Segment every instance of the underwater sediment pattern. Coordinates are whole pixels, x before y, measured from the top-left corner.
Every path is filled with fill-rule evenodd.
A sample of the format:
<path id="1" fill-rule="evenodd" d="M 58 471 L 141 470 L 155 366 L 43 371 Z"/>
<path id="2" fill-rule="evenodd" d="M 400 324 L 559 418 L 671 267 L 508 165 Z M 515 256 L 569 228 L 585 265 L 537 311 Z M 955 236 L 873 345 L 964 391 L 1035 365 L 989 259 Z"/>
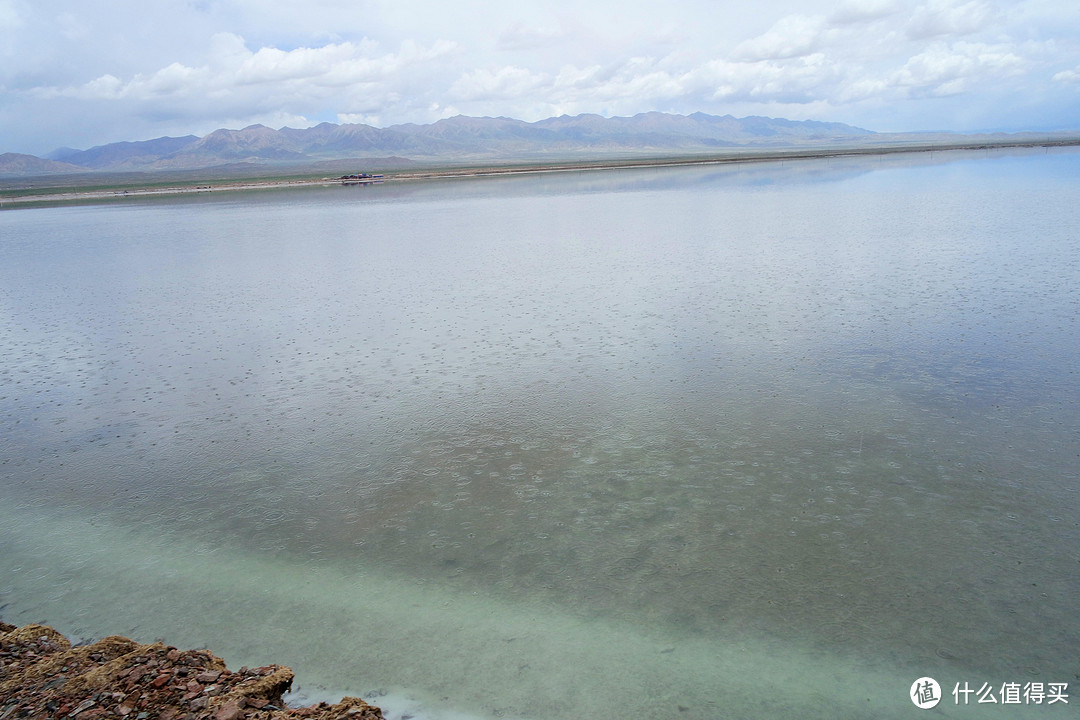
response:
<path id="1" fill-rule="evenodd" d="M 895 695 L 878 715 L 914 710 L 905 696 L 914 679 L 1074 682 L 1080 562 L 1080 352 L 1080 155 L 952 156 L 931 162 L 807 161 L 726 167 L 635 170 L 167 199 L 0 212 L 0 494 L 17 513 L 57 523 L 50 545 L 13 521 L 0 534 L 3 619 L 46 621 L 71 635 L 161 634 L 149 617 L 172 613 L 179 632 L 195 632 L 201 611 L 183 593 L 108 603 L 139 620 L 113 629 L 105 612 L 85 610 L 92 598 L 133 597 L 142 571 L 191 587 L 231 625 L 204 640 L 225 657 L 265 652 L 259 641 L 287 643 L 264 622 L 320 622 L 348 629 L 380 602 L 355 587 L 382 588 L 438 627 L 441 598 L 467 598 L 490 623 L 444 618 L 484 637 L 444 639 L 441 661 L 422 655 L 426 630 L 405 627 L 346 659 L 296 642 L 290 663 L 302 681 L 357 693 L 397 683 L 467 713 L 521 717 L 574 717 L 564 698 L 599 698 L 589 717 L 630 711 L 639 692 L 688 719 L 734 709 L 757 716 L 837 714 L 836 697 L 811 687 L 761 696 L 665 663 L 686 652 L 756 668 L 814 666 L 844 657 L 845 668 L 872 668 Z M 578 645 L 568 656 L 589 667 L 555 686 L 529 669 L 555 664 L 560 633 L 612 639 L 618 628 L 651 634 L 637 663 L 683 695 L 639 687 Z M 99 553 L 62 571 L 33 561 L 108 542 L 94 523 L 152 537 L 161 551 L 88 594 L 104 563 Z M 225 567 L 276 587 L 249 624 L 231 606 Z M 296 587 L 309 572 L 326 591 L 355 597 L 339 606 Z M 480 663 L 494 680 L 469 689 L 468 664 Z"/>

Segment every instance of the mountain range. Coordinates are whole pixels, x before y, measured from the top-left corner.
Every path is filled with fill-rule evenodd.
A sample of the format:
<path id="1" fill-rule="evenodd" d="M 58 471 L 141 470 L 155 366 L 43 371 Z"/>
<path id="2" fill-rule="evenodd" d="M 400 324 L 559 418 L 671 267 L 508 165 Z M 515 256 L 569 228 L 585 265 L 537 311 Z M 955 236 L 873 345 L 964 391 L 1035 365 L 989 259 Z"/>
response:
<path id="1" fill-rule="evenodd" d="M 652 112 L 626 117 L 605 117 L 590 114 L 554 117 L 531 123 L 504 117 L 452 117 L 427 125 L 403 124 L 380 128 L 362 124 L 322 124 L 306 129 L 283 128 L 276 130 L 257 124 L 239 130 L 219 129 L 205 136 L 165 137 L 145 141 L 112 143 L 84 150 L 64 148 L 43 157 L 10 153 L 0 155 L 0 175 L 32 175 L 97 172 L 187 170 L 232 166 L 298 166 L 354 158 L 380 159 L 387 167 L 413 163 L 562 159 L 624 155 L 691 154 L 743 147 L 758 148 L 860 143 L 878 136 L 871 131 L 840 123 L 790 120 L 754 116 L 742 118 L 695 113 L 689 116 Z"/>

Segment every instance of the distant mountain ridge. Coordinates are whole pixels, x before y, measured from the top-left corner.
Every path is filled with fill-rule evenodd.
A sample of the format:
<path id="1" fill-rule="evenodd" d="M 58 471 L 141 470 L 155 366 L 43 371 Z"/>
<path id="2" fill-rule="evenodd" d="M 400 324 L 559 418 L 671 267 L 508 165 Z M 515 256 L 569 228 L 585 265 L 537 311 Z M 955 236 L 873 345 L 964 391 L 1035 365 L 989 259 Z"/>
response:
<path id="1" fill-rule="evenodd" d="M 85 172 L 86 168 L 68 163 L 20 153 L 2 153 L 0 157 L 0 174 L 19 175 L 40 175 L 60 173 Z"/>
<path id="2" fill-rule="evenodd" d="M 583 155 L 682 153 L 704 152 L 726 147 L 777 147 L 860 141 L 876 134 L 871 131 L 835 122 L 799 121 L 754 116 L 741 118 L 703 114 L 677 115 L 650 111 L 630 117 L 606 117 L 590 114 L 554 117 L 532 123 L 506 118 L 456 116 L 425 125 L 404 124 L 381 128 L 360 124 L 323 123 L 307 129 L 284 128 L 277 130 L 257 124 L 239 130 L 219 129 L 203 137 L 165 137 L 147 141 L 114 143 L 85 150 L 59 149 L 35 166 L 22 156 L 0 155 L 0 174 L 103 171 L 138 171 L 198 169 L 238 163 L 250 163 L 274 166 L 295 165 L 353 157 L 397 156 L 422 161 L 453 161 L 579 157 Z"/>
<path id="3" fill-rule="evenodd" d="M 101 169 L 137 166 L 143 164 L 151 164 L 163 157 L 180 151 L 199 139 L 194 135 L 180 138 L 165 137 L 154 140 L 135 142 L 119 142 L 97 147 L 84 151 L 65 149 L 49 154 L 50 159 L 72 164 L 91 169 Z"/>

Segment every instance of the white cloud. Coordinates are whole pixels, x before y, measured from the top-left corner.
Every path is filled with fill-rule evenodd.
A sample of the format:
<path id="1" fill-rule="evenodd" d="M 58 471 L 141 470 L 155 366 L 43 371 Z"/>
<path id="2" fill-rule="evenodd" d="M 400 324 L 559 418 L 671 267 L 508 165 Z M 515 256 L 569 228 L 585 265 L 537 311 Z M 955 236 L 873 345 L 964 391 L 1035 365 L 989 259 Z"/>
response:
<path id="1" fill-rule="evenodd" d="M 13 40 L 23 26 L 24 22 L 13 0 L 0 0 L 0 57 L 17 57 L 18 49 Z M 0 80 L 6 74 L 0 69 Z"/>
<path id="2" fill-rule="evenodd" d="M 64 12 L 59 15 L 56 19 L 56 24 L 62 35 L 67 41 L 76 41 L 86 37 L 90 31 L 84 22 L 74 13 Z"/>
<path id="3" fill-rule="evenodd" d="M 938 42 L 907 61 L 903 67 L 892 76 L 892 84 L 907 89 L 916 94 L 943 96 L 958 94 L 978 83 L 993 79 L 1018 75 L 1026 69 L 1028 62 L 1013 52 L 1010 46 L 960 42 L 953 45 Z"/>
<path id="4" fill-rule="evenodd" d="M 886 97 L 889 90 L 889 83 L 879 77 L 854 79 L 840 87 L 836 95 L 835 100 L 838 105 Z"/>
<path id="5" fill-rule="evenodd" d="M 233 33 L 227 32 L 214 33 L 210 40 L 208 58 L 209 64 L 221 67 L 233 67 L 243 63 L 251 55 L 243 38 Z"/>
<path id="6" fill-rule="evenodd" d="M 686 91 L 684 77 L 661 67 L 655 59 L 646 57 L 635 57 L 613 69 L 595 89 L 605 99 L 628 97 L 669 98 L 679 96 Z"/>
<path id="7" fill-rule="evenodd" d="M 383 74 L 381 67 L 386 61 L 380 58 L 365 57 L 357 52 L 358 48 L 350 43 L 333 44 L 318 48 L 300 48 L 289 51 L 283 51 L 276 48 L 262 48 L 246 57 L 235 71 L 235 81 L 241 85 L 276 83 L 303 80 L 329 86 L 338 86 L 352 82 L 372 81 Z"/>
<path id="8" fill-rule="evenodd" d="M 1066 84 L 1080 84 L 1080 66 L 1076 67 L 1076 68 L 1059 72 L 1053 75 L 1052 80 L 1055 82 Z"/>
<path id="9" fill-rule="evenodd" d="M 899 0 L 849 0 L 835 9 L 828 19 L 831 24 L 844 25 L 871 22 L 885 18 L 900 12 L 901 8 Z"/>
<path id="10" fill-rule="evenodd" d="M 819 53 L 789 60 L 744 62 L 717 59 L 695 64 L 678 61 L 683 57 L 676 53 L 662 58 L 638 57 L 608 66 L 594 65 L 582 67 L 566 64 L 555 73 L 537 72 L 515 66 L 467 72 L 451 86 L 449 97 L 458 107 L 476 101 L 528 99 L 536 119 L 563 112 L 592 111 L 599 105 L 614 112 L 647 102 L 651 108 L 686 104 L 695 109 L 719 102 L 754 102 L 795 105 L 803 105 L 841 96 L 846 70 Z"/>
<path id="11" fill-rule="evenodd" d="M 515 23 L 498 34 L 497 49 L 505 51 L 515 51 L 532 50 L 557 46 L 569 37 L 569 33 L 562 28 L 549 26 L 541 27 L 524 25 L 520 23 Z"/>
<path id="12" fill-rule="evenodd" d="M 764 34 L 743 42 L 736 47 L 732 55 L 736 60 L 762 60 L 794 58 L 809 55 L 819 51 L 831 32 L 822 16 L 789 15 L 780 19 Z"/>
<path id="13" fill-rule="evenodd" d="M 243 90 L 247 86 L 274 86 L 314 98 L 327 96 L 328 91 L 360 84 L 391 80 L 399 73 L 409 68 L 436 61 L 457 51 L 453 43 L 441 41 L 425 48 L 409 41 L 403 42 L 397 53 L 377 53 L 377 45 L 370 42 L 330 44 L 319 48 L 304 47 L 285 52 L 276 48 L 262 48 L 255 52 L 248 51 L 242 39 L 235 35 L 218 34 L 211 43 L 210 62 L 197 68 L 174 63 L 149 75 L 136 75 L 125 83 L 108 73 L 82 85 L 63 88 L 41 88 L 36 92 L 43 97 L 66 97 L 108 100 L 124 99 L 147 100 L 169 96 L 185 97 L 200 94 L 212 97 Z"/>
<path id="14" fill-rule="evenodd" d="M 24 23 L 16 6 L 14 0 L 0 0 L 0 31 L 14 30 L 23 27 Z"/>
<path id="15" fill-rule="evenodd" d="M 487 101 L 499 98 L 526 98 L 539 108 L 539 118 L 567 108 L 586 107 L 589 102 L 621 101 L 630 98 L 645 99 L 667 98 L 680 95 L 684 90 L 677 77 L 658 67 L 654 60 L 647 58 L 632 58 L 624 63 L 609 67 L 596 66 L 580 67 L 565 65 L 556 73 L 535 72 L 515 66 L 474 71 L 465 74 L 454 83 L 447 96 L 457 105 L 475 101 Z"/>
<path id="16" fill-rule="evenodd" d="M 122 6 L 119 0 L 0 0 L 0 109 L 6 150 L 46 150 L 107 134 L 125 139 L 267 122 L 267 118 L 355 121 L 377 125 L 432 121 L 455 113 L 505 115 L 533 120 L 562 112 L 629 114 L 645 111 L 775 114 L 850 122 L 873 128 L 879 123 L 907 122 L 912 129 L 990 127 L 998 121 L 1001 96 L 1029 98 L 1025 103 L 1013 102 L 1013 114 L 1028 113 L 1034 121 L 1076 116 L 1076 93 L 1061 91 L 1080 82 L 1080 51 L 1075 0 L 779 0 L 750 6 L 730 0 L 669 0 L 661 5 L 647 0 L 550 0 L 544 4 L 467 0 L 438 4 L 416 0 L 313 0 L 304 4 L 265 0 L 171 0 Z"/>
<path id="17" fill-rule="evenodd" d="M 995 18 L 998 12 L 988 0 L 969 0 L 960 3 L 955 0 L 932 0 L 917 7 L 906 27 L 908 37 L 918 40 L 949 35 L 968 35 L 984 30 Z"/>
<path id="18" fill-rule="evenodd" d="M 456 100 L 464 101 L 502 97 L 513 99 L 534 91 L 544 85 L 550 86 L 551 78 L 542 73 L 535 73 L 527 69 L 513 66 L 507 66 L 497 69 L 477 69 L 464 74 L 450 87 L 448 95 Z"/>
<path id="19" fill-rule="evenodd" d="M 789 104 L 801 104 L 824 98 L 832 94 L 842 72 L 840 68 L 827 62 L 823 54 L 817 53 L 789 62 L 764 62 L 746 63 L 722 61 L 714 61 L 701 68 L 695 75 L 697 81 L 706 83 L 710 90 L 710 97 L 715 100 L 773 102 Z"/>
<path id="20" fill-rule="evenodd" d="M 364 124 L 373 126 L 377 126 L 381 125 L 381 120 L 380 116 L 376 114 L 356 113 L 337 113 L 335 117 L 338 124 Z"/>

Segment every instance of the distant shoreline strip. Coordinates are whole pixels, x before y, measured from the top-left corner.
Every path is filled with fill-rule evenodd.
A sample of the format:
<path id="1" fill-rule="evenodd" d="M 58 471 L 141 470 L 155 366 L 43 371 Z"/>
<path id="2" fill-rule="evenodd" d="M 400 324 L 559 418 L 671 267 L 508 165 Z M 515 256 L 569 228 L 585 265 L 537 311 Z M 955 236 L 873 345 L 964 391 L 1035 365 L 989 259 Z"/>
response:
<path id="1" fill-rule="evenodd" d="M 583 171 L 713 165 L 790 160 L 804 160 L 867 156 L 982 150 L 1066 147 L 1080 146 L 1080 137 L 1056 139 L 1015 141 L 908 144 L 865 147 L 836 147 L 748 150 L 717 155 L 647 157 L 530 163 L 482 164 L 463 166 L 434 166 L 423 169 L 386 172 L 379 182 L 496 176 Z M 0 195 L 0 208 L 16 205 L 51 205 L 136 197 L 337 185 L 347 182 L 340 177 L 322 177 L 272 180 L 222 179 L 215 183 L 208 179 L 194 180 L 189 184 L 159 187 L 132 184 L 111 186 L 91 190 L 65 189 L 50 193 Z"/>

